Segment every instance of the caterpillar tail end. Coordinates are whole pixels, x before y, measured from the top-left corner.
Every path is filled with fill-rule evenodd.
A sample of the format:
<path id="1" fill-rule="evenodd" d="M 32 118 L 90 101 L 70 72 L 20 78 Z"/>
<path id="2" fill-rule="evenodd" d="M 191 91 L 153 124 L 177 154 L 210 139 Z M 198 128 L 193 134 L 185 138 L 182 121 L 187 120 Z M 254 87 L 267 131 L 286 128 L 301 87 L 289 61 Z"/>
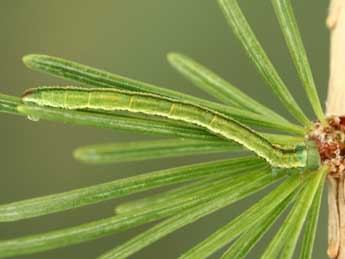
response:
<path id="1" fill-rule="evenodd" d="M 41 94 L 37 91 L 37 88 L 31 88 L 27 90 L 22 94 L 21 98 L 24 103 L 31 102 L 35 102 L 35 101 L 37 97 L 37 95 Z"/>

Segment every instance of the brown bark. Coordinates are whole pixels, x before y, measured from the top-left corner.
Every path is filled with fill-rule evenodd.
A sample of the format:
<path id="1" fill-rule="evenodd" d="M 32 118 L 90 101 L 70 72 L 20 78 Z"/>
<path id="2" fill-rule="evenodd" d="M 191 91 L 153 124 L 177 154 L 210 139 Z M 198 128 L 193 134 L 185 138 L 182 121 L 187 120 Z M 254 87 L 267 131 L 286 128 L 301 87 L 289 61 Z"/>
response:
<path id="1" fill-rule="evenodd" d="M 330 66 L 330 75 L 328 89 L 328 95 L 326 105 L 326 115 L 345 115 L 345 0 L 331 0 L 327 24 L 330 30 L 331 35 Z M 329 208 L 328 245 L 328 254 L 330 258 L 345 259 L 345 201 L 344 186 L 345 182 L 344 177 L 336 178 L 330 178 L 330 175 L 328 178 L 328 204 Z"/>

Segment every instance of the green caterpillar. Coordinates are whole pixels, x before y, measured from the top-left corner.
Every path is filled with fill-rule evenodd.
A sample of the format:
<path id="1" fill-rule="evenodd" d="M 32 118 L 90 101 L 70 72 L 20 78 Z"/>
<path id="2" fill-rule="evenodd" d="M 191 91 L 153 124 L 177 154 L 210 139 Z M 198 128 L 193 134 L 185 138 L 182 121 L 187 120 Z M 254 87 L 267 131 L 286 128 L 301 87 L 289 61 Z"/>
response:
<path id="1" fill-rule="evenodd" d="M 320 164 L 319 152 L 315 143 L 307 141 L 304 146 L 299 146 L 294 149 L 282 149 L 274 146 L 267 140 L 253 130 L 222 114 L 200 106 L 193 104 L 152 94 L 110 89 L 95 88 L 61 87 L 41 87 L 27 90 L 22 97 L 23 102 L 36 104 L 42 106 L 46 106 L 73 110 L 78 109 L 86 109 L 110 111 L 126 111 L 151 115 L 161 116 L 169 119 L 181 121 L 199 126 L 226 139 L 233 140 L 244 146 L 269 162 L 273 167 L 286 168 L 306 168 L 310 170 L 314 170 L 318 168 Z"/>

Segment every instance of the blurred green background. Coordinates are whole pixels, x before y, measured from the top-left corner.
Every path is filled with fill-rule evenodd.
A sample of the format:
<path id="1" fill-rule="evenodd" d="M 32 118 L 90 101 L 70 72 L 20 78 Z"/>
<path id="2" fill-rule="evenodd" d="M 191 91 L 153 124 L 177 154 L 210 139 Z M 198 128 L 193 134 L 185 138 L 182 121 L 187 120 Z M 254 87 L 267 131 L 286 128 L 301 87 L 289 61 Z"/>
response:
<path id="1" fill-rule="evenodd" d="M 190 0 L 186 1 L 138 0 L 117 1 L 63 0 L 56 1 L 34 0 L 0 0 L 0 29 L 1 33 L 0 48 L 0 92 L 19 96 L 26 88 L 44 84 L 67 84 L 48 76 L 33 72 L 24 67 L 21 61 L 23 55 L 31 53 L 43 53 L 70 59 L 158 85 L 203 97 L 209 98 L 178 75 L 167 63 L 166 54 L 170 51 L 178 51 L 189 55 L 212 69 L 247 93 L 288 117 L 286 112 L 264 84 L 229 30 L 215 0 Z M 74 161 L 71 155 L 73 149 L 81 145 L 98 143 L 148 139 L 153 137 L 42 121 L 35 123 L 22 118 L 0 114 L 0 125 L 0 175 L 0 203 L 4 203 L 63 191 L 164 168 L 224 157 L 215 155 L 101 166 L 87 166 Z M 311 111 L 292 65 L 272 8 L 270 1 L 241 0 L 241 5 L 261 42 L 292 92 L 310 116 Z M 325 101 L 328 73 L 328 57 L 329 47 L 328 32 L 324 23 L 327 12 L 328 1 L 310 1 L 294 1 L 295 9 L 322 101 Z M 131 258 L 173 258 L 207 236 L 253 203 L 261 194 L 201 220 L 177 232 L 136 254 Z M 11 223 L 0 223 L 0 239 L 3 239 L 66 227 L 111 215 L 114 208 L 122 199 L 72 211 L 34 219 Z M 29 256 L 21 256 L 16 258 L 29 259 L 93 258 L 147 228 L 147 226 L 80 245 Z M 327 210 L 324 199 L 314 259 L 326 257 L 327 223 Z M 274 232 L 271 232 L 250 256 L 256 258 Z"/>

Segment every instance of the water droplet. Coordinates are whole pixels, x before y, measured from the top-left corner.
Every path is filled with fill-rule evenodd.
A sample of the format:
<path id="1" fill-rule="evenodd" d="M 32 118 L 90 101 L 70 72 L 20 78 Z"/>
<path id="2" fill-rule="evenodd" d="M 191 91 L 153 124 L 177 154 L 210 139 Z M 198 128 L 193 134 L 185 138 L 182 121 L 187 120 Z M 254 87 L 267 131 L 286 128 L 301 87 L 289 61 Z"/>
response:
<path id="1" fill-rule="evenodd" d="M 32 121 L 37 122 L 41 119 L 40 118 L 36 116 L 30 115 L 28 115 L 27 118 Z"/>

